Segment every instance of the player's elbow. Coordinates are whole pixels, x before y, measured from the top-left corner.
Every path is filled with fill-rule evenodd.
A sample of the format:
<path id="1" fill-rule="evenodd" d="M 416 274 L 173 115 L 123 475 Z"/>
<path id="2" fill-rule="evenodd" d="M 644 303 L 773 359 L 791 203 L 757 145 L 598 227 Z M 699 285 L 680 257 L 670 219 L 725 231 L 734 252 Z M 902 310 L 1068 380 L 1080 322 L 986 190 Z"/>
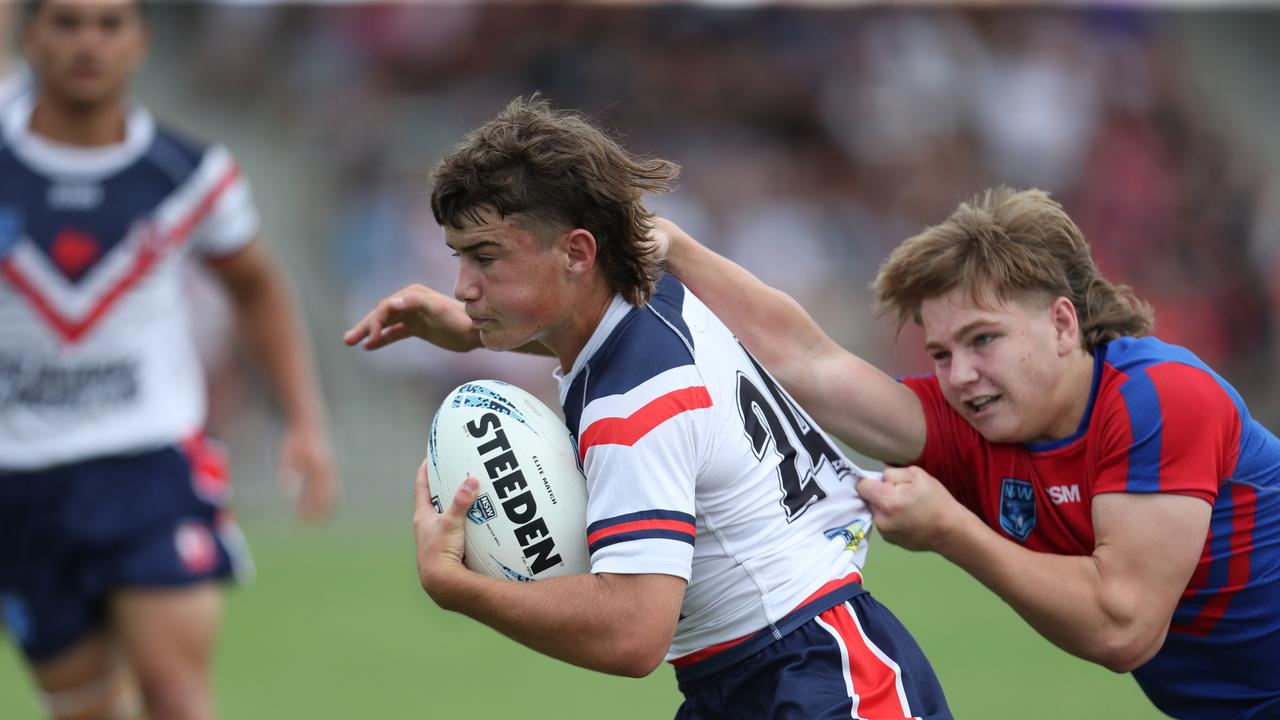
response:
<path id="1" fill-rule="evenodd" d="M 633 678 L 643 678 L 649 676 L 660 666 L 665 654 L 660 652 L 659 654 L 640 655 L 636 656 L 625 663 L 617 674 L 623 676 Z"/>
<path id="2" fill-rule="evenodd" d="M 649 675 L 660 666 L 665 657 L 669 643 L 664 645 L 645 638 L 636 637 L 632 641 L 615 645 L 608 662 L 608 667 L 601 669 L 611 674 L 634 678 L 642 678 Z"/>
<path id="3" fill-rule="evenodd" d="M 1114 673 L 1123 674 L 1130 672 L 1144 664 L 1154 653 L 1129 650 L 1120 650 L 1106 653 L 1094 658 L 1096 662 Z"/>
<path id="4" fill-rule="evenodd" d="M 1095 647 L 1089 659 L 1116 673 L 1128 673 L 1144 664 L 1154 656 L 1163 644 L 1166 632 L 1163 627 L 1158 631 L 1131 628 L 1129 629 L 1108 631 Z"/>

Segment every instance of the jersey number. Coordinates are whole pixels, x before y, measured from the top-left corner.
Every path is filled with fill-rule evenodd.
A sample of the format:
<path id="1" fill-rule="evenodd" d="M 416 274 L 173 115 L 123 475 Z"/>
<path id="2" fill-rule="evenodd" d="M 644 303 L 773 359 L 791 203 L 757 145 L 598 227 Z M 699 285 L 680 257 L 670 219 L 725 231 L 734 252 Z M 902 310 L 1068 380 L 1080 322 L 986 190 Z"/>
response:
<path id="1" fill-rule="evenodd" d="M 844 466 L 843 458 L 822 433 L 815 428 L 763 368 L 748 354 L 771 399 L 743 373 L 738 373 L 737 400 L 745 431 L 757 458 L 762 458 L 771 441 L 782 460 L 778 465 L 779 482 L 783 495 L 781 503 L 789 523 L 801 516 L 810 505 L 825 498 L 826 494 L 814 477 L 825 460 L 837 468 Z M 810 461 L 802 477 L 799 453 L 792 443 L 791 437 L 797 438 Z"/>

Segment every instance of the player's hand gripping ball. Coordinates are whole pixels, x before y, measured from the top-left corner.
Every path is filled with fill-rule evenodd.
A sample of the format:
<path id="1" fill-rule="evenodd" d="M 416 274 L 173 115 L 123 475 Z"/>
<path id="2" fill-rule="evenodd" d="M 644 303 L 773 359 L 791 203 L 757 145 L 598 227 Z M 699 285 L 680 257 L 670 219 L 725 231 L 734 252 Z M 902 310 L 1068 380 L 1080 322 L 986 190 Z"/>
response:
<path id="1" fill-rule="evenodd" d="M 430 431 L 428 454 L 432 502 L 438 512 L 449 502 L 468 475 L 480 479 L 479 495 L 466 514 L 464 563 L 470 569 L 489 576 L 525 581 L 588 572 L 590 567 L 586 538 L 586 481 L 578 467 L 575 450 L 567 428 L 557 414 L 533 396 L 518 387 L 495 380 L 479 380 L 461 385 L 448 395 L 437 412 Z"/>

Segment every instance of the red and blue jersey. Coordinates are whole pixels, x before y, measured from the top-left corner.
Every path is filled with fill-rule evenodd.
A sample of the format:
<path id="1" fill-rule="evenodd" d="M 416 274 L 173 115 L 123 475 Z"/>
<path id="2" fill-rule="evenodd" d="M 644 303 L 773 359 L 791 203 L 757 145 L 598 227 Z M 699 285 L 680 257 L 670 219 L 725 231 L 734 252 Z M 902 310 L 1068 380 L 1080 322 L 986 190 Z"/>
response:
<path id="1" fill-rule="evenodd" d="M 936 376 L 903 379 L 922 401 L 928 427 L 926 448 L 916 463 L 939 479 L 959 501 L 999 532 L 1034 551 L 1088 556 L 1095 549 L 1090 506 L 1100 493 L 1172 493 L 1201 498 L 1213 506 L 1210 529 L 1198 565 L 1176 609 L 1166 643 L 1158 655 L 1133 674 L 1159 708 L 1178 717 L 1280 717 L 1280 503 L 1280 440 L 1251 417 L 1239 393 L 1188 350 L 1151 338 L 1122 338 L 1097 348 L 1090 402 L 1076 434 L 1058 441 L 1028 444 L 989 443 L 944 400 Z"/>

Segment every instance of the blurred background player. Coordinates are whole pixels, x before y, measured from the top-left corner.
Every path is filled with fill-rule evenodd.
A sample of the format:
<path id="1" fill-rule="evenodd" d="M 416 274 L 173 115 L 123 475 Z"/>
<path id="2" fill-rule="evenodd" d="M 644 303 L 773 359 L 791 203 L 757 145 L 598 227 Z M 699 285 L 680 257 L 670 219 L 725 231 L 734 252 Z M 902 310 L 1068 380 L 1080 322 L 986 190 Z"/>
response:
<path id="1" fill-rule="evenodd" d="M 539 342 L 559 358 L 559 396 L 587 481 L 590 573 L 522 583 L 482 576 L 462 565 L 463 517 L 477 495 L 477 482 L 469 477 L 440 516 L 432 509 L 424 464 L 419 471 L 415 522 L 422 587 L 441 607 L 468 615 L 544 654 L 601 672 L 640 678 L 670 660 L 685 699 L 677 718 L 951 718 L 934 670 L 908 631 L 861 586 L 869 516 L 851 488 L 857 471 L 704 306 L 671 276 L 663 276 L 645 240 L 652 216 L 642 205 L 645 194 L 666 191 L 678 169 L 667 161 L 634 158 L 589 123 L 536 99 L 518 99 L 442 159 L 432 174 L 432 208 L 460 262 L 452 300 L 422 286 L 411 286 L 383 301 L 344 338 L 376 348 L 412 335 L 455 349 L 515 350 Z"/>
<path id="2" fill-rule="evenodd" d="M 987 585 L 1047 639 L 1073 654 L 1134 677 L 1157 707 L 1175 717 L 1218 720 L 1280 718 L 1280 491 L 1280 440 L 1252 417 L 1237 391 L 1188 350 L 1147 335 L 1155 322 L 1149 306 L 1098 274 L 1083 235 L 1060 206 L 1042 192 L 999 188 L 960 205 L 946 220 L 903 242 L 882 266 L 875 284 L 878 302 L 902 324 L 911 318 L 922 326 L 935 373 L 896 381 L 832 341 L 796 302 L 667 224 L 672 270 L 718 310 L 813 416 L 857 450 L 906 468 L 887 468 L 883 480 L 862 480 L 857 486 L 886 538 L 909 549 L 937 551 Z"/>
<path id="3" fill-rule="evenodd" d="M 135 717 L 140 699 L 151 718 L 207 718 L 214 715 L 209 673 L 221 607 L 220 584 L 248 561 L 225 505 L 229 491 L 224 460 L 203 436 L 205 389 L 184 305 L 183 264 L 189 256 L 203 257 L 228 290 L 241 330 L 278 394 L 288 423 L 281 447 L 281 471 L 304 479 L 297 510 L 306 519 L 324 518 L 335 500 L 336 478 L 324 413 L 306 341 L 286 280 L 266 252 L 246 182 L 225 147 L 196 145 L 159 127 L 149 113 L 128 100 L 128 84 L 148 50 L 150 31 L 140 3 L 121 0 L 33 2 L 23 25 L 23 50 L 37 80 L 33 97 L 15 102 L 4 115 L 0 151 L 0 419 L 0 589 L 6 628 L 21 643 L 48 715 L 57 718 Z"/>

